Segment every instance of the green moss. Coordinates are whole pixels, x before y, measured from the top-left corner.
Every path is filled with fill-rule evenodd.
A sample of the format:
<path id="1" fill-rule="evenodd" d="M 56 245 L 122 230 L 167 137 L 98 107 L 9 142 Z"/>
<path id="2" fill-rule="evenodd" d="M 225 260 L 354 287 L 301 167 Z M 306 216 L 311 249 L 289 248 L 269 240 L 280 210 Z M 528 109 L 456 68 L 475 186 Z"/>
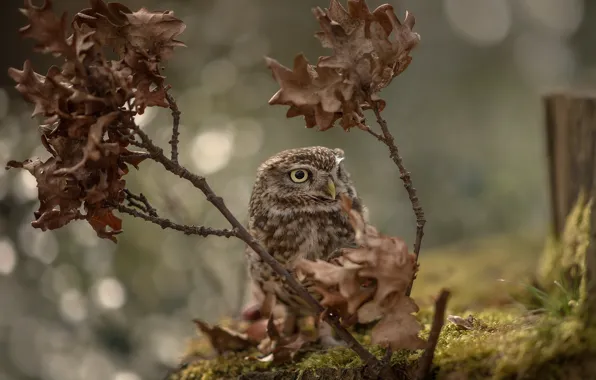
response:
<path id="1" fill-rule="evenodd" d="M 269 369 L 270 364 L 254 360 L 247 360 L 246 357 L 252 353 L 247 352 L 245 353 L 229 354 L 222 357 L 206 360 L 198 360 L 193 362 L 183 369 L 175 374 L 170 376 L 168 380 L 209 380 L 232 379 L 244 374 L 257 371 L 264 371 Z"/>
<path id="2" fill-rule="evenodd" d="M 573 316 L 564 319 L 547 316 L 537 317 L 525 316 L 514 312 L 508 313 L 501 311 L 485 311 L 476 316 L 487 325 L 471 331 L 458 329 L 453 325 L 449 325 L 444 328 L 436 351 L 435 364 L 438 368 L 438 379 L 445 378 L 455 372 L 467 375 L 469 379 L 503 379 L 519 376 L 523 378 L 536 378 L 551 362 L 560 362 L 565 359 L 596 353 L 596 331 L 587 331 L 579 318 Z"/>
<path id="3" fill-rule="evenodd" d="M 585 298 L 585 257 L 590 241 L 590 219 L 592 200 L 587 201 L 584 194 L 580 193 L 575 205 L 566 220 L 565 226 L 560 239 L 549 238 L 544 252 L 542 256 L 539 277 L 541 284 L 550 292 L 554 286 L 565 288 L 574 293 L 575 300 L 581 303 Z"/>
<path id="4" fill-rule="evenodd" d="M 430 295 L 436 295 L 439 286 L 449 286 L 458 298 L 449 305 L 449 313 L 456 313 L 464 317 L 472 313 L 478 322 L 473 330 L 463 330 L 448 322 L 442 331 L 435 354 L 433 377 L 437 379 L 584 379 L 596 368 L 587 366 L 587 358 L 596 356 L 596 329 L 586 329 L 577 308 L 570 307 L 563 313 L 546 313 L 534 315 L 511 304 L 511 296 L 506 289 L 496 287 L 498 277 L 516 279 L 531 276 L 536 267 L 539 250 L 536 245 L 526 244 L 515 249 L 507 239 L 493 239 L 488 242 L 469 243 L 467 247 L 452 247 L 439 254 L 430 255 L 422 262 L 421 271 L 415 286 L 415 298 L 421 306 L 418 318 L 424 326 L 423 337 L 428 337 L 433 311 Z M 211 360 L 196 361 L 170 378 L 174 380 L 246 379 L 307 380 L 318 378 L 339 379 L 361 379 L 361 361 L 350 349 L 338 347 L 332 349 L 308 352 L 298 356 L 294 362 L 278 366 L 245 359 L 250 353 L 241 353 Z M 563 278 L 561 268 L 569 275 L 569 268 L 577 268 L 585 252 L 589 204 L 579 202 L 571 216 L 564 237 L 544 260 L 540 276 L 541 280 L 548 283 Z M 400 351 L 393 354 L 392 365 L 407 379 L 422 352 Z M 555 292 L 562 287 L 544 287 L 545 302 L 564 302 L 569 294 Z M 370 338 L 366 332 L 357 332 L 355 337 L 377 357 L 383 357 L 383 349 L 370 345 Z M 195 352 L 203 352 L 204 346 L 194 346 Z M 584 271 L 574 272 L 581 277 Z"/>
<path id="5" fill-rule="evenodd" d="M 556 318 L 545 315 L 540 317 L 525 315 L 515 309 L 505 310 L 493 309 L 474 314 L 478 322 L 473 330 L 463 330 L 450 323 L 445 326 L 441 334 L 435 355 L 435 375 L 437 379 L 448 379 L 455 373 L 468 379 L 507 379 L 514 378 L 543 379 L 547 375 L 554 379 L 563 379 L 568 377 L 556 375 L 569 369 L 569 363 L 576 359 L 596 354 L 596 330 L 586 330 L 578 317 Z M 303 373 L 326 369 L 357 370 L 363 365 L 360 360 L 350 349 L 339 347 L 323 351 L 317 351 L 304 354 L 297 361 L 275 368 L 266 363 L 244 359 L 248 354 L 238 354 L 212 360 L 198 361 L 176 375 L 170 380 L 194 380 L 231 379 L 256 371 L 276 371 L 279 379 L 299 379 Z M 392 361 L 394 368 L 401 369 L 404 373 L 412 369 L 421 352 L 400 351 L 393 354 Z M 366 336 L 359 336 L 360 340 L 377 357 L 383 357 L 382 347 L 368 345 Z M 428 335 L 430 324 L 425 322 L 424 337 Z"/>

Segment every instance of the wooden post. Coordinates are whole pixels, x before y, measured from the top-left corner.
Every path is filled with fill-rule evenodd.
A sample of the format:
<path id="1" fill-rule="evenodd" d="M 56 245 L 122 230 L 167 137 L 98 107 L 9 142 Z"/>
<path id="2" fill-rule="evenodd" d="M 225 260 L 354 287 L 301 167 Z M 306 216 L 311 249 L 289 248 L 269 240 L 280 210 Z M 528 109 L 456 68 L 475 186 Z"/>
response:
<path id="1" fill-rule="evenodd" d="M 586 310 L 591 322 L 596 322 L 596 180 L 596 93 L 558 93 L 545 96 L 543 100 L 546 119 L 547 146 L 550 177 L 554 235 L 559 236 L 564 227 L 566 218 L 575 204 L 581 191 L 585 193 L 588 200 L 593 198 L 590 223 L 591 234 L 589 247 L 586 254 L 586 268 L 587 290 Z"/>

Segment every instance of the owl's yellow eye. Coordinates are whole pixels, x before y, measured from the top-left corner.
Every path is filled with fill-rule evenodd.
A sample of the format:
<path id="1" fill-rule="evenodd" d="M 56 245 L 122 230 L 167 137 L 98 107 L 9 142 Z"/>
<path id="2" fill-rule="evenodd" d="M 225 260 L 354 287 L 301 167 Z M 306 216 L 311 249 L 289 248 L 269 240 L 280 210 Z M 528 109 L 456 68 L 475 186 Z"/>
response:
<path id="1" fill-rule="evenodd" d="M 309 179 L 309 174 L 307 170 L 301 169 L 295 169 L 297 170 L 292 170 L 290 173 L 290 177 L 293 182 L 298 183 L 302 183 Z"/>

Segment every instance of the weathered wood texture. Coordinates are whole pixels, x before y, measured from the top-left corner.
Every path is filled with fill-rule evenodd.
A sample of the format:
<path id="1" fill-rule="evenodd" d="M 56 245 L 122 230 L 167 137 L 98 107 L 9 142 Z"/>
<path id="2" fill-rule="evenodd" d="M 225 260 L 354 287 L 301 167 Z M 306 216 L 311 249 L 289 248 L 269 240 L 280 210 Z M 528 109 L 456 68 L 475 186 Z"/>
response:
<path id="1" fill-rule="evenodd" d="M 554 232 L 558 236 L 564 227 L 565 220 L 577 200 L 579 194 L 583 191 L 589 199 L 593 199 L 591 217 L 591 242 L 586 255 L 586 265 L 588 285 L 588 299 L 586 305 L 586 309 L 591 320 L 596 322 L 596 209 L 596 132 L 596 93 L 560 93 L 544 96 L 544 105 L 546 120 L 547 143 L 551 188 L 551 192 Z"/>

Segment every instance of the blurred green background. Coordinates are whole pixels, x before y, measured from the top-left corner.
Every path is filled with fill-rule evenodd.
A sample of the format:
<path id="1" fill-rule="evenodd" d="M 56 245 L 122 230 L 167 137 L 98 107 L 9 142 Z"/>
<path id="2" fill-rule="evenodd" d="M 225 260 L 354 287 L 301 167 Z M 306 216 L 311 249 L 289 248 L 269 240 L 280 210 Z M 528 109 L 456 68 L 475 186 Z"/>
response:
<path id="1" fill-rule="evenodd" d="M 409 68 L 381 94 L 388 104 L 384 112 L 411 173 L 428 220 L 423 246 L 420 288 L 447 271 L 481 274 L 493 282 L 500 274 L 496 258 L 506 257 L 515 269 L 531 267 L 550 223 L 544 139 L 540 95 L 545 91 L 569 87 L 586 87 L 596 79 L 596 2 L 579 0 L 461 0 L 417 1 L 392 2 L 401 18 L 406 9 L 416 15 L 416 31 L 422 36 Z M 159 379 L 170 365 L 175 365 L 193 333 L 192 317 L 213 322 L 224 316 L 238 316 L 247 289 L 242 244 L 234 239 L 189 237 L 124 216 L 124 231 L 118 245 L 99 239 L 86 223 L 73 223 L 60 231 L 42 232 L 29 226 L 37 205 L 36 180 L 25 171 L 0 171 L 0 379 L 103 380 Z M 345 149 L 347 165 L 371 213 L 372 221 L 385 233 L 402 236 L 412 245 L 416 226 L 409 202 L 386 148 L 358 129 L 347 134 L 337 127 L 324 133 L 303 129 L 303 119 L 285 119 L 286 108 L 266 105 L 277 88 L 262 59 L 266 54 L 289 66 L 297 53 L 304 52 L 311 62 L 327 53 L 313 36 L 319 27 L 309 9 L 329 6 L 325 0 L 217 0 L 183 1 L 131 0 L 123 2 L 132 9 L 173 10 L 188 26 L 181 39 L 189 46 L 176 52 L 165 73 L 182 112 L 181 162 L 206 177 L 236 215 L 245 221 L 248 201 L 256 168 L 261 161 L 283 149 L 315 144 Z M 127 175 L 130 190 L 148 195 L 161 212 L 179 222 L 224 227 L 226 223 L 195 189 L 164 172 L 158 165 L 146 161 L 140 171 Z M 6 73 L 0 76 L 0 162 L 47 155 L 39 140 L 31 106 L 21 100 Z M 32 42 L 20 38 L 16 30 L 26 22 L 18 12 L 21 1 L 5 0 L 0 3 L 0 33 L 3 45 L 0 61 L 2 72 L 31 58 L 37 72 L 45 72 L 52 59 L 31 52 Z M 138 121 L 161 145 L 168 145 L 171 121 L 168 110 L 149 109 Z M 489 259 L 471 260 L 470 242 L 497 236 L 528 242 L 528 249 L 493 249 L 501 238 L 480 246 Z M 55 0 L 57 10 L 68 10 L 70 16 L 88 5 L 83 0 Z M 490 261 L 492 267 L 482 272 L 476 267 Z M 383 2 L 368 1 L 372 9 Z"/>

